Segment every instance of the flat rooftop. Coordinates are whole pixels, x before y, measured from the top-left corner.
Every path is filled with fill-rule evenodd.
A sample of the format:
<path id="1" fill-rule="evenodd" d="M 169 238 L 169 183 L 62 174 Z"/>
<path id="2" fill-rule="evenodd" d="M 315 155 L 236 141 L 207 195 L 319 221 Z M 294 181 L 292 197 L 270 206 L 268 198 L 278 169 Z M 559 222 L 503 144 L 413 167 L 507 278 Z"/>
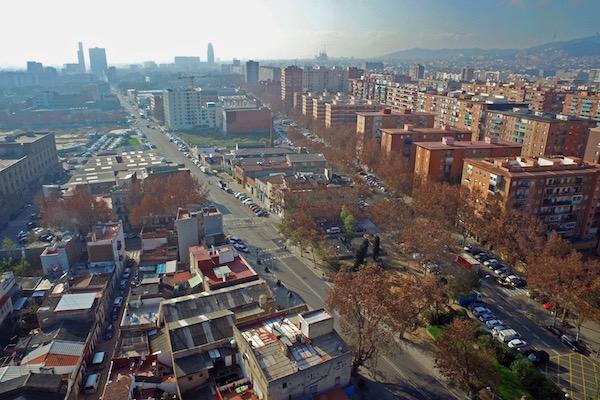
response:
<path id="1" fill-rule="evenodd" d="M 62 295 L 60 300 L 56 306 L 54 310 L 55 312 L 66 311 L 84 310 L 89 309 L 93 306 L 97 294 L 95 291 L 90 293 L 84 293 L 66 294 Z"/>
<path id="2" fill-rule="evenodd" d="M 431 134 L 448 135 L 459 133 L 470 134 L 470 132 L 466 130 L 457 129 L 453 128 L 445 128 L 447 129 L 439 128 L 413 128 L 409 129 L 401 128 L 385 128 L 380 130 L 386 134 L 397 135 L 404 134 L 404 135 L 416 133 L 424 133 Z"/>
<path id="3" fill-rule="evenodd" d="M 498 174 L 507 176 L 525 178 L 525 177 L 548 176 L 580 175 L 585 174 L 600 174 L 600 165 L 587 163 L 576 157 L 558 156 L 550 157 L 506 157 L 475 159 L 468 159 L 464 161 L 470 164 L 475 165 L 488 170 L 494 171 Z"/>
<path id="4" fill-rule="evenodd" d="M 311 339 L 305 338 L 298 326 L 298 315 L 283 318 L 279 316 L 271 319 L 265 319 L 255 324 L 239 327 L 242 336 L 248 343 L 252 349 L 265 376 L 268 381 L 273 381 L 333 359 L 348 352 L 348 348 L 335 331 Z"/>
<path id="5" fill-rule="evenodd" d="M 137 326 L 152 325 L 157 323 L 159 314 L 160 304 L 163 299 L 162 297 L 155 297 L 157 298 L 137 299 L 132 299 L 127 303 L 121 324 L 122 327 L 132 327 Z"/>
<path id="6" fill-rule="evenodd" d="M 0 144 L 22 144 L 33 143 L 45 137 L 51 133 L 38 133 L 30 132 L 12 131 L 10 132 L 0 132 Z"/>
<path id="7" fill-rule="evenodd" d="M 482 149 L 505 148 L 514 148 L 521 149 L 523 145 L 499 139 L 491 142 L 483 140 L 481 141 L 451 141 L 443 142 L 445 141 L 431 142 L 415 142 L 414 145 L 420 147 L 430 150 L 439 150 L 446 149 L 444 150 L 463 149 Z"/>

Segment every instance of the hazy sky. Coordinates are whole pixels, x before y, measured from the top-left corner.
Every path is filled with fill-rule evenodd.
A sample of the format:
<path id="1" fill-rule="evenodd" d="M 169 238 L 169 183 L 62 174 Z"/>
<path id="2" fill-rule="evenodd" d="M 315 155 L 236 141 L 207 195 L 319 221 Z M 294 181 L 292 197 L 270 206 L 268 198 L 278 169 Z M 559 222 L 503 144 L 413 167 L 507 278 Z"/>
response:
<path id="1" fill-rule="evenodd" d="M 27 60 L 36 60 L 48 65 L 61 65 L 67 62 L 76 62 L 77 42 L 82 40 L 85 47 L 106 47 L 109 64 L 146 61 L 170 62 L 175 55 L 196 55 L 205 60 L 207 43 L 213 42 L 216 57 L 223 60 L 235 57 L 243 59 L 292 58 L 311 57 L 324 46 L 330 56 L 370 57 L 412 47 L 440 48 L 445 47 L 525 47 L 557 39 L 562 40 L 595 34 L 599 30 L 600 0 L 275 0 L 3 0 L 0 7 L 3 17 L 0 26 L 0 66 L 24 66 Z"/>

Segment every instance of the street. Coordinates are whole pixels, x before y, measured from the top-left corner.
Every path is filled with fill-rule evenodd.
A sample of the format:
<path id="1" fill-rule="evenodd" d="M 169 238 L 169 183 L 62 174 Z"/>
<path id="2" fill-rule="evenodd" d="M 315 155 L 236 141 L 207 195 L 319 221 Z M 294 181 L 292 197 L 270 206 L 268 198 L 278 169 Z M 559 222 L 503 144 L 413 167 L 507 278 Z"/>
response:
<path id="1" fill-rule="evenodd" d="M 272 257 L 273 263 L 268 265 L 272 273 L 265 274 L 264 268 L 257 267 L 257 273 L 266 279 L 272 280 L 274 276 L 312 308 L 319 308 L 323 307 L 330 285 L 316 266 L 306 257 L 300 257 L 288 250 L 280 248 L 281 238 L 277 229 L 278 220 L 273 216 L 266 218 L 257 217 L 232 196 L 218 187 L 218 178 L 206 176 L 170 142 L 166 136 L 157 130 L 146 127 L 148 121 L 136 119 L 135 126 L 147 135 L 148 140 L 158 147 L 156 151 L 175 162 L 184 164 L 201 181 L 207 184 L 210 200 L 220 208 L 224 215 L 224 222 L 226 233 L 240 237 L 254 250 L 250 252 L 249 261 L 255 265 L 256 249 L 261 249 L 261 259 Z M 401 350 L 399 346 L 389 354 L 380 356 L 377 362 L 377 380 L 384 385 L 369 385 L 369 393 L 378 394 L 376 398 L 383 399 L 401 398 L 406 399 L 451 399 L 459 397 L 454 390 L 448 388 L 434 370 L 432 356 L 417 346 L 405 345 Z M 120 96 L 121 102 L 129 113 L 135 114 L 133 106 Z"/>

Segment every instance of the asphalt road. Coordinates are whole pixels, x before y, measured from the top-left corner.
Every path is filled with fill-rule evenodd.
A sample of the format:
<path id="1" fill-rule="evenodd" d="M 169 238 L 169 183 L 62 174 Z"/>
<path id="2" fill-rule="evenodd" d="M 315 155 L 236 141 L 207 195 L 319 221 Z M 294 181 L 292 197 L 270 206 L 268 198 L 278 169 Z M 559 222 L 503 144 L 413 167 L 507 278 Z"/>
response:
<path id="1" fill-rule="evenodd" d="M 270 265 L 271 273 L 266 274 L 263 267 L 257 266 L 257 273 L 267 280 L 279 279 L 287 289 L 291 290 L 313 309 L 323 307 L 330 285 L 308 258 L 298 256 L 285 249 L 280 248 L 281 238 L 277 230 L 278 220 L 273 216 L 262 218 L 256 217 L 251 211 L 232 196 L 218 187 L 218 178 L 206 176 L 170 142 L 167 137 L 158 130 L 147 128 L 148 120 L 137 118 L 134 125 L 144 132 L 150 142 L 157 146 L 156 151 L 172 161 L 185 164 L 195 176 L 208 185 L 210 200 L 220 208 L 224 215 L 224 223 L 226 233 L 240 237 L 251 247 L 251 252 L 247 257 L 251 263 L 255 261 L 256 248 L 261 249 L 262 258 L 268 257 L 273 260 Z M 458 392 L 448 387 L 439 377 L 434 375 L 432 357 L 418 346 L 398 346 L 387 354 L 380 356 L 374 368 L 377 384 L 369 384 L 369 393 L 379 399 L 452 399 L 459 398 Z M 139 115 L 130 103 L 120 97 L 122 103 L 130 114 Z"/>

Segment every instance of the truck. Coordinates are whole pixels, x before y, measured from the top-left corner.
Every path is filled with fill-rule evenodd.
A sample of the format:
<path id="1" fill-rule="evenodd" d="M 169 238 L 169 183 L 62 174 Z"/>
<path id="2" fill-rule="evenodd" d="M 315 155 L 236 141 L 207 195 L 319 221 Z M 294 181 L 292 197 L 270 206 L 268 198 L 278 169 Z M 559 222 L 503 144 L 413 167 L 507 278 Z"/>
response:
<path id="1" fill-rule="evenodd" d="M 462 266 L 469 271 L 477 273 L 479 271 L 480 265 L 479 261 L 478 261 L 470 255 L 466 253 L 461 253 L 463 254 L 458 255 L 455 262 Z"/>

